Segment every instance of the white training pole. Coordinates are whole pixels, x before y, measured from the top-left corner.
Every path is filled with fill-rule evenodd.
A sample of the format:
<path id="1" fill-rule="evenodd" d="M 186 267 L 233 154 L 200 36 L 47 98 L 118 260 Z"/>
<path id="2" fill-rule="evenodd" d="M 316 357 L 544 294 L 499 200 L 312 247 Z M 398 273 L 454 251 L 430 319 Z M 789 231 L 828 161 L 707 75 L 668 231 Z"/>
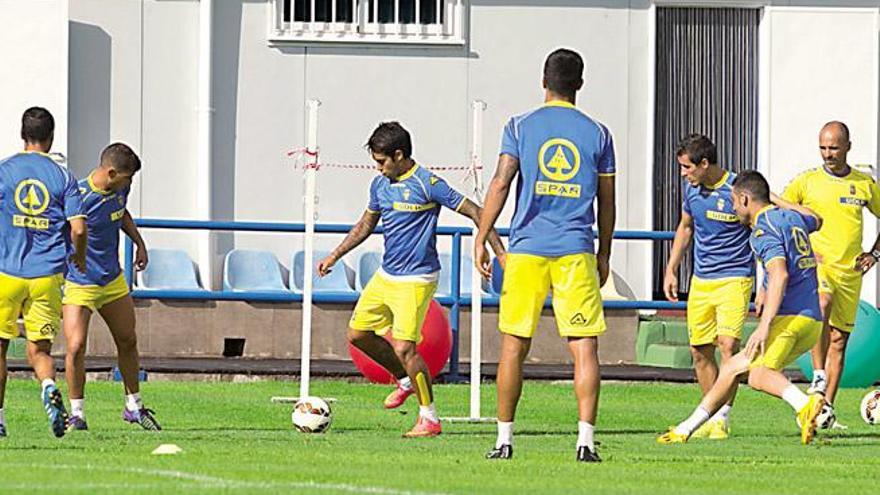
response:
<path id="1" fill-rule="evenodd" d="M 482 314 L 481 277 L 476 269 L 472 269 L 471 286 L 472 297 L 471 308 L 470 397 L 470 419 L 477 421 L 481 418 L 480 410 L 481 400 L 481 318 Z M 481 205 L 483 201 L 482 195 L 483 191 L 482 186 L 481 170 L 476 169 L 476 164 L 481 162 L 482 144 L 482 133 L 483 113 L 486 107 L 485 103 L 476 99 L 472 104 L 472 162 L 476 192 L 478 195 L 477 200 Z M 478 231 L 474 229 L 474 240 Z"/>
<path id="2" fill-rule="evenodd" d="M 481 276 L 477 269 L 472 269 L 471 278 L 472 295 L 471 308 L 471 344 L 470 359 L 470 419 L 476 421 L 480 420 L 481 416 L 480 410 L 481 400 L 481 319 L 482 313 L 481 280 Z M 474 239 L 478 230 L 474 228 Z"/>
<path id="3" fill-rule="evenodd" d="M 495 418 L 481 418 L 481 361 L 482 305 L 481 276 L 476 269 L 472 267 L 471 280 L 471 336 L 470 367 L 470 408 L 468 417 L 446 417 L 440 419 L 450 422 L 493 422 Z M 482 131 L 483 115 L 487 105 L 482 101 L 476 99 L 472 104 L 472 123 L 471 168 L 469 175 L 473 175 L 474 185 L 473 197 L 477 204 L 482 204 L 483 190 L 481 172 L 478 166 L 481 162 L 483 135 Z M 475 239 L 477 230 L 473 229 L 473 239 Z"/>
<path id="4" fill-rule="evenodd" d="M 300 398 L 309 396 L 310 372 L 311 335 L 312 327 L 312 300 L 314 257 L 315 208 L 316 198 L 316 175 L 317 157 L 318 109 L 320 101 L 316 99 L 308 100 L 308 111 L 307 164 L 305 168 L 304 214 L 305 220 L 304 281 L 302 319 L 301 366 Z"/>

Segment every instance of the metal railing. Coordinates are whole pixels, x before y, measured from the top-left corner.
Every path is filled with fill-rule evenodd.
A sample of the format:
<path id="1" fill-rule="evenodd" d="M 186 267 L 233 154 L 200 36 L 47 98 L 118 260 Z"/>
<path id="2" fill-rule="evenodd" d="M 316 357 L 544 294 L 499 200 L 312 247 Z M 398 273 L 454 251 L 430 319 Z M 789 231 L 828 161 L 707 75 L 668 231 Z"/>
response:
<path id="1" fill-rule="evenodd" d="M 133 255 L 134 250 L 132 240 L 125 236 L 123 271 L 135 298 L 148 299 L 215 300 L 275 302 L 301 302 L 304 295 L 291 291 L 192 290 L 160 289 L 139 289 L 134 284 Z M 449 366 L 449 379 L 455 382 L 459 377 L 459 332 L 461 307 L 471 305 L 471 297 L 461 294 L 462 238 L 473 235 L 473 227 L 439 226 L 436 231 L 437 235 L 452 237 L 450 295 L 433 298 L 439 303 L 450 308 L 450 324 L 453 334 L 453 343 Z M 305 233 L 305 223 L 290 223 L 145 219 L 136 219 L 136 225 L 140 228 L 186 230 L 200 230 L 279 233 Z M 602 301 L 605 309 L 686 309 L 686 303 L 648 300 Z M 674 232 L 631 231 L 623 230 L 614 232 L 614 238 L 620 240 L 668 241 L 673 239 Z M 314 292 L 311 299 L 316 303 L 354 303 L 360 294 L 341 294 Z M 348 224 L 315 224 L 315 233 L 347 234 L 354 225 Z M 481 295 L 482 305 L 497 306 L 499 302 L 498 295 Z M 509 235 L 509 228 L 498 228 L 500 236 Z M 373 234 L 382 234 L 383 228 L 378 225 Z M 478 286 L 472 290 L 480 290 Z"/>

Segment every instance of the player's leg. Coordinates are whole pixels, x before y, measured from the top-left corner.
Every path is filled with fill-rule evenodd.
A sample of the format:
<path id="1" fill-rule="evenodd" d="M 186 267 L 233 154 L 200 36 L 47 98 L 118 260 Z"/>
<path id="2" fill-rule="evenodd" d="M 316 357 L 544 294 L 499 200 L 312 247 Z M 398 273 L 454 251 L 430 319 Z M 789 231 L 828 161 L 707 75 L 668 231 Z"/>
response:
<path id="1" fill-rule="evenodd" d="M 8 339 L 0 337 L 0 438 L 7 436 L 5 416 L 5 391 L 7 379 L 7 354 L 10 340 Z"/>
<path id="2" fill-rule="evenodd" d="M 510 459 L 513 454 L 513 432 L 515 415 L 522 388 L 522 365 L 529 351 L 532 339 L 546 299 L 550 289 L 549 262 L 547 258 L 532 255 L 509 253 L 507 257 L 499 308 L 499 330 L 501 334 L 501 349 L 498 368 L 496 389 L 497 395 L 498 432 L 495 445 L 485 456 L 490 459 Z"/>
<path id="3" fill-rule="evenodd" d="M 87 333 L 91 312 L 87 307 L 74 304 L 64 304 L 63 309 L 63 327 L 66 343 L 65 372 L 71 409 L 70 414 L 70 423 L 73 428 L 79 430 L 87 430 L 88 428 L 85 418 L 84 406 L 85 368 L 84 362 L 87 338 Z M 69 285 L 66 290 L 65 303 L 70 291 Z"/>
<path id="4" fill-rule="evenodd" d="M 832 326 L 830 330 L 830 340 L 827 355 L 826 365 L 827 381 L 827 386 L 824 395 L 827 402 L 833 405 L 843 372 L 845 361 L 846 348 L 850 334 L 851 333 Z"/>
<path id="5" fill-rule="evenodd" d="M 688 418 L 657 439 L 658 443 L 682 443 L 687 441 L 693 433 L 709 420 L 720 408 L 730 401 L 737 388 L 740 375 L 747 372 L 749 368 L 749 361 L 744 352 L 740 352 L 724 363 L 713 386 L 704 396 L 698 406 Z"/>
<path id="6" fill-rule="evenodd" d="M 60 329 L 60 319 L 62 308 L 61 294 L 62 276 L 58 275 L 27 280 L 29 297 L 24 303 L 23 312 L 27 341 L 27 353 L 28 361 L 33 369 L 37 378 L 41 383 L 41 396 L 52 430 L 56 437 L 61 437 L 66 433 L 68 417 L 61 393 L 55 383 L 55 364 L 51 352 L 52 343 L 55 336 Z"/>
<path id="7" fill-rule="evenodd" d="M 834 300 L 835 282 L 829 271 L 820 264 L 817 268 L 817 275 L 819 286 L 820 309 L 823 319 L 822 331 L 815 345 L 811 350 L 811 358 L 813 369 L 813 376 L 807 393 L 825 393 L 827 386 L 826 366 L 828 350 L 830 343 L 830 322 L 831 314 L 834 308 Z"/>
<path id="8" fill-rule="evenodd" d="M 717 310 L 721 302 L 718 293 L 719 282 L 715 280 L 705 280 L 692 276 L 687 307 L 687 320 L 689 341 L 695 376 L 704 396 L 710 391 L 716 380 L 719 372 L 715 357 L 718 325 L 718 315 Z M 708 421 L 698 430 L 692 433 L 691 438 L 708 438 L 713 430 L 714 422 Z"/>
<path id="9" fill-rule="evenodd" d="M 136 321 L 133 299 L 128 294 L 124 279 L 120 278 L 121 284 L 120 290 L 113 294 L 113 285 L 119 285 L 116 281 L 107 285 L 107 299 L 113 299 L 99 307 L 98 312 L 107 324 L 117 349 L 117 360 L 125 391 L 125 404 L 123 412 L 123 419 L 130 423 L 136 423 L 146 430 L 159 431 L 161 427 L 155 417 L 154 411 L 144 406 L 140 393 L 138 374 L 140 370 L 139 354 L 137 346 Z M 120 297 L 115 296 L 120 293 L 125 293 Z"/>
<path id="10" fill-rule="evenodd" d="M 597 337 L 606 331 L 599 285 L 595 255 L 583 253 L 564 256 L 550 262 L 551 283 L 553 290 L 553 306 L 560 335 L 567 338 L 575 364 L 574 387 L 579 409 L 578 436 L 576 444 L 576 460 L 586 462 L 600 462 L 594 443 L 594 434 L 600 390 L 600 380 Z"/>
<path id="11" fill-rule="evenodd" d="M 828 322 L 830 329 L 828 350 L 825 366 L 827 377 L 827 385 L 824 396 L 827 402 L 833 405 L 844 369 L 846 348 L 850 334 L 854 327 L 860 297 L 862 280 L 860 275 L 852 276 L 845 276 L 839 275 L 835 289 L 834 304 L 829 313 Z"/>
<path id="12" fill-rule="evenodd" d="M 18 317 L 21 312 L 22 305 L 27 295 L 27 283 L 23 280 L 0 273 L 0 437 L 5 437 L 7 433 L 5 418 L 5 392 L 7 380 L 7 354 L 11 339 L 19 337 Z"/>
<path id="13" fill-rule="evenodd" d="M 716 308 L 717 333 L 716 344 L 721 356 L 721 366 L 739 352 L 742 330 L 748 313 L 753 283 L 751 278 L 733 278 L 727 280 L 719 289 L 717 297 L 720 301 Z M 716 440 L 722 440 L 728 438 L 730 430 L 729 416 L 736 393 L 738 381 L 735 381 L 733 391 L 728 401 L 718 409 L 710 420 L 711 428 L 707 437 Z"/>
<path id="14" fill-rule="evenodd" d="M 578 404 L 578 438 L 576 446 L 578 461 L 600 462 L 600 458 L 596 452 L 594 440 L 594 427 L 596 423 L 600 389 L 600 377 L 598 355 L 598 340 L 596 336 L 578 338 L 570 337 L 567 342 L 574 361 L 574 385 L 575 393 Z"/>
<path id="15" fill-rule="evenodd" d="M 797 415 L 802 427 L 802 443 L 809 443 L 815 434 L 817 417 L 825 402 L 821 393 L 806 394 L 788 380 L 781 371 L 807 350 L 814 346 L 821 331 L 821 322 L 802 316 L 782 316 L 774 318 L 764 353 L 752 362 L 749 377 L 749 385 L 753 388 L 782 399 L 791 406 Z"/>
<path id="16" fill-rule="evenodd" d="M 410 438 L 436 436 L 442 432 L 435 406 L 430 372 L 426 364 L 417 351 L 416 345 L 421 339 L 421 330 L 436 287 L 436 283 L 412 282 L 395 282 L 386 295 L 386 300 L 393 315 L 392 344 L 396 355 L 414 386 L 419 403 L 419 417 L 415 426 L 403 436 Z"/>
<path id="17" fill-rule="evenodd" d="M 394 288 L 393 284 L 377 273 L 367 283 L 352 313 L 348 333 L 348 341 L 371 359 L 384 368 L 397 380 L 397 387 L 385 399 L 384 406 L 389 409 L 400 407 L 410 395 L 415 393 L 412 382 L 389 342 L 375 332 L 388 332 L 393 321 L 391 310 L 386 302 L 386 295 L 391 293 Z"/>

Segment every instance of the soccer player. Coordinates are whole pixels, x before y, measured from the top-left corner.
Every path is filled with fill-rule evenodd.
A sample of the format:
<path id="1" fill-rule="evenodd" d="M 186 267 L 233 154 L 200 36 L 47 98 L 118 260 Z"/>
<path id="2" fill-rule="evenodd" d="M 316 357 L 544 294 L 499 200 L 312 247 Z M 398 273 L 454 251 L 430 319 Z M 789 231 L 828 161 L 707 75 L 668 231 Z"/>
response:
<path id="1" fill-rule="evenodd" d="M 821 228 L 822 220 L 809 209 L 780 200 L 782 208 L 771 205 L 769 186 L 765 178 L 757 171 L 747 171 L 738 175 L 733 184 L 734 209 L 740 220 L 751 227 L 750 244 L 765 271 L 764 284 L 765 294 L 758 327 L 748 340 L 744 349 L 724 363 L 717 379 L 690 417 L 658 438 L 659 443 L 683 443 L 720 408 L 726 403 L 735 391 L 740 374 L 748 373 L 748 383 L 752 388 L 781 398 L 793 408 L 800 422 L 802 443 L 807 444 L 812 441 L 817 427 L 816 420 L 825 402 L 820 394 L 807 395 L 791 383 L 781 371 L 814 344 L 822 331 L 815 260 L 808 234 Z"/>
<path id="2" fill-rule="evenodd" d="M 102 151 L 99 164 L 79 186 L 89 231 L 85 273 L 69 267 L 64 287 L 63 310 L 63 327 L 67 344 L 65 372 L 69 389 L 71 407 L 70 426 L 77 430 L 88 430 L 84 408 L 85 369 L 84 361 L 89 321 L 93 312 L 98 312 L 108 326 L 117 348 L 119 369 L 125 388 L 125 405 L 122 416 L 125 421 L 138 424 L 148 430 L 161 430 L 151 411 L 144 406 L 140 396 L 138 379 L 139 365 L 134 306 L 119 261 L 119 229 L 123 230 L 134 242 L 136 249 L 134 266 L 138 270 L 143 270 L 148 262 L 146 247 L 126 207 L 127 200 L 133 176 L 141 169 L 141 161 L 128 145 L 114 142 Z"/>
<path id="3" fill-rule="evenodd" d="M 738 352 L 744 323 L 748 312 L 755 268 L 753 255 L 749 247 L 749 229 L 741 223 L 733 210 L 731 186 L 737 175 L 718 166 L 716 146 L 705 136 L 693 134 L 683 139 L 676 154 L 681 174 L 689 183 L 685 190 L 680 223 L 677 228 L 664 279 L 664 292 L 669 301 L 678 301 L 678 268 L 692 238 L 695 238 L 694 255 L 694 273 L 691 281 L 687 312 L 689 338 L 696 376 L 704 395 L 710 390 L 718 375 L 715 353 L 716 346 L 721 350 L 722 364 Z M 727 439 L 729 432 L 729 413 L 732 402 L 727 402 L 719 409 L 714 417 L 693 434 L 691 438 Z"/>
<path id="4" fill-rule="evenodd" d="M 504 128 L 497 168 L 490 185 L 475 245 L 475 264 L 484 277 L 490 276 L 491 265 L 484 244 L 507 199 L 514 177 L 519 176 L 499 311 L 499 329 L 502 335 L 497 381 L 498 436 L 495 446 L 485 457 L 492 459 L 511 459 L 513 454 L 513 422 L 522 387 L 522 365 L 528 351 L 549 291 L 553 292 L 553 306 L 559 334 L 566 339 L 574 361 L 574 388 L 578 405 L 578 435 L 576 445 L 576 460 L 586 462 L 600 462 L 593 440 L 600 384 L 596 338 L 606 330 L 599 288 L 608 278 L 611 243 L 615 218 L 614 184 L 615 162 L 612 138 L 606 127 L 575 107 L 576 92 L 582 88 L 584 63 L 579 53 L 566 49 L 557 49 L 546 58 L 543 73 L 545 103 L 537 109 L 511 118 Z M 598 200 L 599 249 L 594 255 L 594 201 Z"/>
<path id="5" fill-rule="evenodd" d="M 420 405 L 417 423 L 404 437 L 431 437 L 441 434 L 441 426 L 435 408 L 430 374 L 416 347 L 427 310 L 436 289 L 440 265 L 436 249 L 436 228 L 441 205 L 451 209 L 473 220 L 475 224 L 479 221 L 480 208 L 447 185 L 445 181 L 417 164 L 412 157 L 412 144 L 409 132 L 396 122 L 384 122 L 376 128 L 366 144 L 381 173 L 371 183 L 367 210 L 338 247 L 317 265 L 318 275 L 325 276 L 340 258 L 367 239 L 381 218 L 384 229 L 385 251 L 381 267 L 370 280 L 359 298 L 351 318 L 348 338 L 351 343 L 389 371 L 398 381 L 398 386 L 385 401 L 385 408 L 398 408 L 411 394 L 416 393 Z M 498 256 L 503 256 L 504 249 L 497 234 L 491 236 L 492 246 Z M 376 334 L 383 334 L 391 329 L 393 344 Z"/>
<path id="6" fill-rule="evenodd" d="M 822 336 L 811 352 L 814 371 L 810 391 L 823 393 L 828 404 L 833 405 L 844 365 L 846 345 L 855 322 L 863 274 L 874 266 L 880 256 L 880 236 L 876 239 L 870 252 L 862 252 L 863 208 L 867 207 L 874 216 L 880 217 L 880 190 L 871 176 L 854 169 L 847 164 L 847 155 L 851 148 L 849 131 L 845 123 L 833 121 L 824 125 L 819 134 L 819 148 L 825 165 L 804 172 L 795 177 L 783 193 L 783 199 L 809 207 L 826 220 L 822 229 L 810 237 L 817 253 L 820 301 L 824 324 Z"/>
<path id="7" fill-rule="evenodd" d="M 21 137 L 24 142 L 24 151 L 0 161 L 0 438 L 7 435 L 3 406 L 7 374 L 6 357 L 10 340 L 19 336 L 18 317 L 22 314 L 26 333 L 28 360 L 42 386 L 41 397 L 52 431 L 57 438 L 66 434 L 68 416 L 61 395 L 55 384 L 55 367 L 51 352 L 52 342 L 60 327 L 61 305 L 61 288 L 67 255 L 65 230 L 69 229 L 70 240 L 74 246 L 71 262 L 74 270 L 85 270 L 87 228 L 76 180 L 68 170 L 55 163 L 48 155 L 54 139 L 54 118 L 45 108 L 33 107 L 26 110 L 22 116 Z"/>

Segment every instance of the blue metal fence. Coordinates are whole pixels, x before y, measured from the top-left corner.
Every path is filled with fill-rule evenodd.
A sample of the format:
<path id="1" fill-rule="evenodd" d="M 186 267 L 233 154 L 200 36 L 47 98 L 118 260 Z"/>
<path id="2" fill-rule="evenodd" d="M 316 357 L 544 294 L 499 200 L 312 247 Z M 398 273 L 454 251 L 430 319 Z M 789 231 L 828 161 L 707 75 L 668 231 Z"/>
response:
<path id="1" fill-rule="evenodd" d="M 451 295 L 434 298 L 441 304 L 450 308 L 450 323 L 453 333 L 453 346 L 450 361 L 450 380 L 458 379 L 460 311 L 462 307 L 471 305 L 471 296 L 462 296 L 460 276 L 462 256 L 461 249 L 463 237 L 472 235 L 472 227 L 462 227 L 442 226 L 437 228 L 437 235 L 452 236 L 451 271 Z M 131 295 L 136 298 L 153 299 L 258 301 L 265 302 L 302 302 L 303 296 L 294 292 L 250 291 L 173 290 L 155 289 L 147 290 L 134 288 Z M 136 224 L 141 228 L 158 229 L 304 233 L 305 223 L 290 223 L 145 219 L 137 219 Z M 604 301 L 603 306 L 608 309 L 684 309 L 687 305 L 683 302 L 637 300 L 633 301 Z M 614 232 L 614 239 L 627 240 L 665 241 L 674 239 L 674 232 L 631 231 L 623 230 Z M 358 294 L 325 294 L 313 292 L 313 303 L 351 303 L 357 300 Z M 133 242 L 125 236 L 124 253 L 124 269 L 126 278 L 131 286 L 134 280 L 133 263 Z M 315 233 L 346 234 L 352 228 L 352 224 L 315 224 Z M 482 296 L 482 303 L 487 306 L 498 306 L 499 296 Z M 501 236 L 509 235 L 509 229 L 501 228 L 497 230 Z M 373 234 L 383 233 L 382 227 L 378 225 Z"/>

